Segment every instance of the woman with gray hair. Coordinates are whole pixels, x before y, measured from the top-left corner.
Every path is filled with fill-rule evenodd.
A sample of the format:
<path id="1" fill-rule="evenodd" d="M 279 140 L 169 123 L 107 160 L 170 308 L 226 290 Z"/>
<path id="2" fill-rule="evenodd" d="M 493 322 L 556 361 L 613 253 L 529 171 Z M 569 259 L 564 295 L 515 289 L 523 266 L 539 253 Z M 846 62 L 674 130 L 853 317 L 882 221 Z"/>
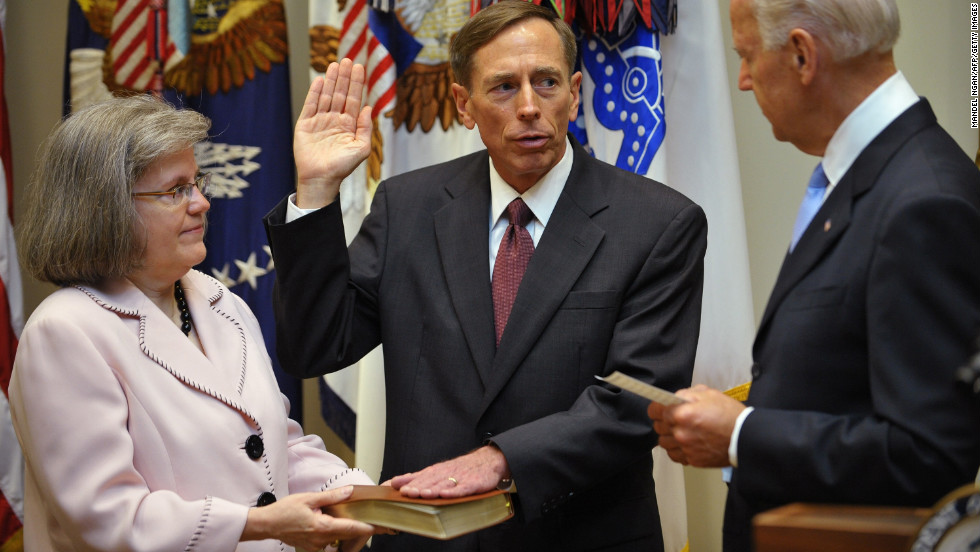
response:
<path id="1" fill-rule="evenodd" d="M 303 434 L 299 424 L 287 418 L 288 403 L 279 392 L 257 321 L 244 302 L 219 282 L 191 268 L 203 260 L 210 177 L 198 172 L 192 145 L 206 138 L 210 121 L 193 111 L 179 110 L 147 95 L 114 100 L 82 110 L 60 123 L 46 142 L 28 192 L 28 208 L 20 224 L 22 265 L 38 279 L 62 286 L 38 306 L 23 331 L 9 389 L 13 421 L 26 458 L 25 548 L 29 550 L 223 550 L 360 549 L 375 530 L 371 525 L 325 515 L 320 509 L 350 496 L 350 484 L 372 484 L 367 476 L 326 451 L 320 438 Z"/>

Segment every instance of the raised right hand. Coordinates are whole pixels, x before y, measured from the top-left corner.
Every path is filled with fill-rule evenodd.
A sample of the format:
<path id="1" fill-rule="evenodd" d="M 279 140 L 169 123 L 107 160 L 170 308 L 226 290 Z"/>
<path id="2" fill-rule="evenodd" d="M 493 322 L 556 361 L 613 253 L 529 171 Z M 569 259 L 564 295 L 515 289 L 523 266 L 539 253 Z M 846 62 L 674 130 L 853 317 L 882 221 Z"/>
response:
<path id="1" fill-rule="evenodd" d="M 371 136 L 371 106 L 360 107 L 365 78 L 365 67 L 346 58 L 329 65 L 324 78 L 318 77 L 312 82 L 294 131 L 294 155 L 298 178 L 296 204 L 302 208 L 318 208 L 336 200 L 341 182 L 370 154 Z"/>

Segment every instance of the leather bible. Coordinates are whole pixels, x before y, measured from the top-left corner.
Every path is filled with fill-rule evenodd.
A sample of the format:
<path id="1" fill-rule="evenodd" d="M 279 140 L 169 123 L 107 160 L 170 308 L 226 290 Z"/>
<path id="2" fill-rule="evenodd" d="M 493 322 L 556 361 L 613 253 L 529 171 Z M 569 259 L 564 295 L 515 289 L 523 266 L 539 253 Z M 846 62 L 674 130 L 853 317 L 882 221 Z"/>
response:
<path id="1" fill-rule="evenodd" d="M 405 497 L 398 491 L 389 486 L 373 486 L 355 485 L 352 495 L 343 502 L 326 507 L 327 513 L 336 517 L 350 518 L 381 527 L 385 527 L 408 533 L 441 540 L 447 540 L 503 522 L 512 517 L 514 513 L 510 493 L 505 490 L 496 490 L 471 496 L 448 499 L 443 498 L 429 499 Z"/>

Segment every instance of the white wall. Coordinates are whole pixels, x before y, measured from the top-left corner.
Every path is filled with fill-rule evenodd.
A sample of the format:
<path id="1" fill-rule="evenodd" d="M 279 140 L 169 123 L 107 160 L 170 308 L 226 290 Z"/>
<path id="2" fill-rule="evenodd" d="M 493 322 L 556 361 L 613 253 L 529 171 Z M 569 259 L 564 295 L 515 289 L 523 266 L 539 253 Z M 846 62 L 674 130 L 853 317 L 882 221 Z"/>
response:
<path id="1" fill-rule="evenodd" d="M 735 115 L 756 317 L 760 316 L 782 260 L 796 212 L 807 179 L 817 159 L 798 152 L 792 146 L 775 141 L 751 94 L 739 92 L 735 86 L 737 56 L 729 49 L 727 56 Z M 5 86 L 11 122 L 14 159 L 15 217 L 21 214 L 23 191 L 34 163 L 34 152 L 60 116 L 68 2 L 61 0 L 8 0 Z M 969 128 L 970 70 L 969 2 L 962 0 L 898 0 L 903 22 L 903 33 L 896 50 L 896 61 L 918 93 L 929 98 L 940 122 L 972 158 L 978 149 L 978 130 Z M 717 470 L 687 470 L 692 552 L 720 550 L 720 525 L 725 490 Z M 285 0 L 290 33 L 294 115 L 299 110 L 308 80 L 307 0 Z M 52 288 L 25 276 L 25 307 L 28 315 Z M 727 20 L 728 0 L 719 0 L 723 20 Z M 679 1 L 680 22 L 683 26 L 684 0 Z M 730 32 L 725 24 L 726 44 L 731 45 Z"/>

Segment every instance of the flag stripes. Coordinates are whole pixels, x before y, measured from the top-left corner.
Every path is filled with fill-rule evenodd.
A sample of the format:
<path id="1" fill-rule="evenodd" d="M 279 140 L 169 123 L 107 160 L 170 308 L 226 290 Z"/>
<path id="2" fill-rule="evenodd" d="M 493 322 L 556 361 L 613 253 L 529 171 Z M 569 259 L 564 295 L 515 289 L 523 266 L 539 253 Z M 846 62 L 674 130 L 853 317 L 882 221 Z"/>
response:
<path id="1" fill-rule="evenodd" d="M 109 50 L 112 56 L 116 81 L 122 85 L 136 90 L 161 89 L 162 83 L 161 66 L 169 68 L 176 64 L 182 57 L 172 41 L 168 39 L 166 11 L 161 0 L 119 0 L 113 19 Z"/>
<path id="2" fill-rule="evenodd" d="M 369 73 L 368 78 L 368 103 L 373 106 L 376 117 L 381 115 L 394 99 L 396 95 L 396 85 L 395 64 L 393 59 L 387 50 L 376 38 L 371 37 L 368 58 Z"/>
<path id="3" fill-rule="evenodd" d="M 355 0 L 343 18 L 337 55 L 337 59 L 348 58 L 355 62 L 364 65 L 367 71 L 367 102 L 374 107 L 375 116 L 380 115 L 394 99 L 396 94 L 396 78 L 394 61 L 385 46 L 379 41 L 372 28 L 372 6 L 365 0 Z"/>
<path id="4" fill-rule="evenodd" d="M 142 90 L 146 88 L 152 76 L 151 60 L 146 44 L 146 22 L 149 18 L 149 2 L 145 0 L 120 0 L 113 21 L 113 31 L 110 41 L 110 46 L 116 78 L 119 83 L 130 88 Z"/>
<path id="5" fill-rule="evenodd" d="M 344 18 L 340 36 L 340 41 L 337 54 L 338 59 L 346 57 L 357 63 L 364 64 L 364 59 L 360 57 L 362 49 L 366 41 L 368 25 L 367 16 L 367 5 L 365 0 L 356 0 Z"/>
<path id="6" fill-rule="evenodd" d="M 0 479 L 0 551 L 19 552 L 23 551 L 22 536 L 24 481 L 24 462 L 22 453 L 14 431 L 8 403 L 8 391 L 19 334 L 23 326 L 21 283 L 12 223 L 13 217 L 13 205 L 12 154 L 10 141 L 9 118 L 4 92 L 4 80 L 5 58 L 3 21 L 0 21 L 0 213 L 6 214 L 0 218 L 0 392 Z M 6 12 L 5 0 L 0 0 L 0 13 Z"/>

